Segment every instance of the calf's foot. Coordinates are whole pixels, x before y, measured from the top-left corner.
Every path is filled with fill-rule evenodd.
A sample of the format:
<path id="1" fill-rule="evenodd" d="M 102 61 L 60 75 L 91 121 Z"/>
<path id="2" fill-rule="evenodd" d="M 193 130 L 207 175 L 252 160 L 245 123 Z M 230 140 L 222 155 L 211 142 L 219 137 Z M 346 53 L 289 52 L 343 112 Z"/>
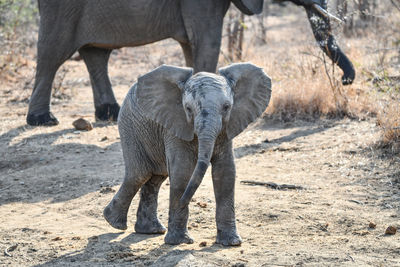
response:
<path id="1" fill-rule="evenodd" d="M 217 244 L 221 244 L 225 246 L 240 246 L 242 242 L 242 240 L 240 236 L 238 235 L 236 231 L 231 230 L 229 231 L 218 231 L 217 236 L 216 242 Z"/>
<path id="2" fill-rule="evenodd" d="M 135 225 L 135 231 L 136 233 L 147 234 L 163 234 L 167 231 L 166 230 L 165 226 L 160 222 L 158 218 L 154 218 L 152 219 L 140 217 L 138 215 L 137 221 Z"/>
<path id="3" fill-rule="evenodd" d="M 168 230 L 167 234 L 164 239 L 164 240 L 166 244 L 175 245 L 182 244 L 180 243 L 192 244 L 194 241 L 190 236 L 188 232 L 187 231 L 169 230 Z"/>
<path id="4" fill-rule="evenodd" d="M 107 206 L 103 211 L 103 215 L 107 222 L 113 227 L 120 230 L 126 230 L 127 228 L 127 210 L 120 206 L 114 198 Z"/>

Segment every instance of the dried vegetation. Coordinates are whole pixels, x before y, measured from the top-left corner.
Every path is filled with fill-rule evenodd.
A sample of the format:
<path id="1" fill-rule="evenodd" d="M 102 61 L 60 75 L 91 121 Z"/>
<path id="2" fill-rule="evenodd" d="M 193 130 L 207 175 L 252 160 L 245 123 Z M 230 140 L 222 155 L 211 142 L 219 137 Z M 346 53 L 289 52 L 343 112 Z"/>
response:
<path id="1" fill-rule="evenodd" d="M 338 0 L 330 2 L 330 11 L 339 16 L 345 21 L 341 24 L 333 23 L 333 29 L 342 48 L 352 61 L 356 69 L 356 80 L 351 86 L 343 86 L 340 81 L 341 77 L 341 70 L 331 62 L 315 44 L 310 29 L 293 24 L 298 23 L 298 19 L 282 13 L 289 19 L 288 24 L 298 28 L 299 35 L 294 37 L 286 35 L 283 26 L 274 24 L 274 16 L 267 17 L 283 11 L 274 5 L 268 5 L 263 15 L 264 24 L 260 25 L 258 18 L 247 18 L 243 25 L 249 25 L 243 47 L 242 60 L 254 62 L 264 67 L 273 78 L 273 94 L 272 101 L 266 112 L 266 117 L 281 121 L 305 120 L 309 121 L 324 118 L 332 119 L 347 117 L 352 119 L 363 120 L 370 117 L 377 117 L 377 125 L 381 127 L 382 138 L 377 147 L 384 148 L 393 153 L 400 153 L 400 111 L 399 107 L 400 93 L 400 75 L 398 71 L 400 63 L 400 12 L 394 1 L 382 1 L 377 4 L 375 0 L 365 1 Z M 265 29 L 266 20 L 270 26 Z M 286 7 L 284 12 L 292 12 L 287 10 L 291 8 Z M 266 40 L 264 44 L 258 40 Z M 297 9 L 293 12 L 303 12 Z M 274 46 L 273 50 L 267 47 Z"/>

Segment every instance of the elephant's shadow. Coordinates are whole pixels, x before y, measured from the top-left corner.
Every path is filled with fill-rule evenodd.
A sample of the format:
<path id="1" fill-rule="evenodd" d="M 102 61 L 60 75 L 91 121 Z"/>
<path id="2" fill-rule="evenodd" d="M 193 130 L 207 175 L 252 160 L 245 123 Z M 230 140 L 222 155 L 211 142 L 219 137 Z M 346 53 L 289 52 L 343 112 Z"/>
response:
<path id="1" fill-rule="evenodd" d="M 64 266 L 78 262 L 83 265 L 88 264 L 92 264 L 98 266 L 117 264 L 119 266 L 123 266 L 127 265 L 132 266 L 196 266 L 208 265 L 212 262 L 216 266 L 226 264 L 228 260 L 211 256 L 209 255 L 221 250 L 233 248 L 227 247 L 217 244 L 213 244 L 198 250 L 190 249 L 179 249 L 179 245 L 168 245 L 166 244 L 158 245 L 144 253 L 142 247 L 135 248 L 134 245 L 151 238 L 153 238 L 157 235 L 149 235 L 132 233 L 119 241 L 116 240 L 123 232 L 118 233 L 110 233 L 89 237 L 85 248 L 71 252 L 42 264 L 34 265 L 38 267 L 51 266 Z"/>
<path id="2" fill-rule="evenodd" d="M 119 139 L 104 146 L 89 145 L 76 142 L 61 143 L 56 141 L 60 138 L 74 136 L 75 129 L 65 129 L 48 133 L 41 133 L 28 136 L 24 138 L 18 138 L 28 133 L 34 128 L 30 126 L 20 126 L 0 135 L 0 205 L 16 202 L 34 203 L 49 200 L 53 202 L 60 202 L 74 199 L 92 192 L 107 192 L 107 188 L 120 184 L 122 180 L 124 167 Z M 271 140 L 267 143 L 263 142 L 235 148 L 234 151 L 237 158 L 244 157 L 259 152 L 267 146 L 278 146 L 283 143 L 292 141 L 297 138 L 314 134 L 335 126 L 334 122 L 331 126 L 310 125 L 300 130 L 295 131 L 288 135 Z M 260 130 L 266 130 L 265 126 L 269 122 L 265 122 L 256 127 Z M 284 128 L 279 125 L 267 130 L 278 130 Z M 102 127 L 108 124 L 100 123 L 93 127 Z M 15 143 L 15 139 L 20 140 Z"/>
<path id="3" fill-rule="evenodd" d="M 287 143 L 299 138 L 304 137 L 323 132 L 337 125 L 337 122 L 333 121 L 332 122 L 323 124 L 315 123 L 309 123 L 306 127 L 302 127 L 294 131 L 287 135 L 272 139 L 268 138 L 262 141 L 263 142 L 249 144 L 234 148 L 235 158 L 241 158 L 250 155 L 259 153 L 264 150 L 273 149 L 279 147 L 282 143 Z M 259 124 L 253 126 L 256 130 L 267 131 L 275 131 L 295 127 L 293 126 L 286 126 L 281 124 L 277 125 L 273 121 L 269 121 L 267 118 L 262 118 Z"/>
<path id="4" fill-rule="evenodd" d="M 119 139 L 109 141 L 103 146 L 81 144 L 72 140 L 80 138 L 80 133 L 73 129 L 64 129 L 48 133 L 41 133 L 28 135 L 34 128 L 30 126 L 20 126 L 0 135 L 0 205 L 16 202 L 34 203 L 49 200 L 53 202 L 67 201 L 81 196 L 91 192 L 100 191 L 105 188 L 119 184 L 123 176 L 123 162 Z M 95 123 L 93 127 L 102 127 L 110 124 Z M 59 138 L 72 139 L 67 142 L 58 142 Z"/>

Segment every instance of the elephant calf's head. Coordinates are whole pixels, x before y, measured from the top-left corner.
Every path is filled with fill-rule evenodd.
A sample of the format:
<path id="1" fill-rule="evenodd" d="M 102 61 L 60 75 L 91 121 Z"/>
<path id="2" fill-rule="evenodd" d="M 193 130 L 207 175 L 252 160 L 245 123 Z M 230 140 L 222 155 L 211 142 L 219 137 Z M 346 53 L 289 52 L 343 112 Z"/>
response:
<path id="1" fill-rule="evenodd" d="M 207 138 L 214 141 L 221 131 L 225 127 L 229 120 L 233 104 L 234 93 L 225 78 L 214 74 L 201 72 L 194 75 L 184 85 L 182 97 L 182 103 L 188 124 L 193 125 L 194 134 L 203 139 Z"/>
<path id="2" fill-rule="evenodd" d="M 192 141 L 196 134 L 198 141 L 198 161 L 189 183 L 181 199 L 181 205 L 187 205 L 200 184 L 210 162 L 216 139 L 222 132 L 230 140 L 246 128 L 249 124 L 262 114 L 269 102 L 271 93 L 271 81 L 261 68 L 249 63 L 240 63 L 228 66 L 219 70 L 219 75 L 203 72 L 192 75 L 193 71 L 189 68 L 183 68 L 164 65 L 139 78 L 137 89 L 137 102 L 146 116 L 160 124 L 177 137 L 186 141 Z"/>

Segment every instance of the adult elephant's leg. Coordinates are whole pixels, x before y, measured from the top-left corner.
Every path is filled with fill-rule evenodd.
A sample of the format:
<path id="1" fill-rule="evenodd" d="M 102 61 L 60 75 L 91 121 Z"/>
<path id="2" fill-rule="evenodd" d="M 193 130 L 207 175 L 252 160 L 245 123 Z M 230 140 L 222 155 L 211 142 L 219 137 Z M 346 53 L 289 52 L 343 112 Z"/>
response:
<path id="1" fill-rule="evenodd" d="M 221 44 L 223 21 L 223 19 L 230 5 L 230 1 L 226 0 L 221 1 L 209 0 L 197 1 L 199 0 L 183 0 L 181 3 L 182 15 L 188 39 L 192 49 L 194 72 L 206 71 L 209 72 L 216 72 L 216 70 Z"/>
<path id="2" fill-rule="evenodd" d="M 194 48 L 194 73 L 198 72 L 203 71 L 215 73 L 217 67 L 221 42 L 221 36 L 216 36 L 214 37 L 206 35 L 203 39 L 196 44 Z"/>
<path id="3" fill-rule="evenodd" d="M 50 126 L 57 125 L 59 122 L 50 111 L 50 103 L 52 86 L 55 75 L 60 66 L 72 55 L 75 50 L 71 47 L 56 46 L 43 43 L 43 41 L 39 40 L 38 45 L 38 55 L 34 88 L 30 99 L 27 119 L 27 123 L 33 126 L 37 126 L 41 125 L 46 126 Z"/>
<path id="4" fill-rule="evenodd" d="M 183 51 L 185 59 L 186 65 L 188 67 L 194 67 L 194 61 L 192 49 L 191 45 L 189 43 L 179 42 Z"/>
<path id="5" fill-rule="evenodd" d="M 226 146 L 225 152 L 212 159 L 212 175 L 216 205 L 216 213 L 217 235 L 216 243 L 218 243 L 227 246 L 235 246 L 240 245 L 242 241 L 241 238 L 237 232 L 235 220 L 234 194 L 235 182 L 235 168 L 232 150 L 232 145 L 231 143 Z"/>
<path id="6" fill-rule="evenodd" d="M 95 110 L 95 116 L 97 120 L 107 121 L 108 120 L 116 121 L 118 117 L 119 110 L 120 108 L 115 98 L 112 88 L 110 80 L 108 74 L 108 61 L 112 50 L 92 47 L 85 47 L 78 50 L 80 54 L 84 60 L 90 75 L 91 82 L 93 91 Z"/>
<path id="7" fill-rule="evenodd" d="M 157 215 L 158 199 L 158 195 L 161 185 L 166 178 L 166 176 L 152 176 L 152 178 L 150 179 L 142 186 L 140 194 L 140 201 L 137 213 L 137 220 L 135 226 L 135 230 L 137 233 L 150 234 L 162 234 L 166 232 L 166 229 L 159 220 Z"/>
<path id="8" fill-rule="evenodd" d="M 343 70 L 342 83 L 344 85 L 351 84 L 354 80 L 355 76 L 355 72 L 354 67 L 352 63 L 348 58 L 342 51 L 338 45 L 331 31 L 330 21 L 329 18 L 323 16 L 319 13 L 312 7 L 305 7 L 311 27 L 316 40 L 321 48 L 328 56 L 331 60 L 335 63 Z M 325 0 L 323 0 L 323 5 L 321 6 L 325 9 L 327 8 L 327 4 Z"/>
<path id="9" fill-rule="evenodd" d="M 193 240 L 188 233 L 187 226 L 189 210 L 188 206 L 181 207 L 179 201 L 184 192 L 195 167 L 195 162 L 194 157 L 196 156 L 188 151 L 184 151 L 188 148 L 183 145 L 178 148 L 167 149 L 167 153 L 168 171 L 170 179 L 170 189 L 168 231 L 165 237 L 165 243 L 170 244 L 193 243 Z"/>

